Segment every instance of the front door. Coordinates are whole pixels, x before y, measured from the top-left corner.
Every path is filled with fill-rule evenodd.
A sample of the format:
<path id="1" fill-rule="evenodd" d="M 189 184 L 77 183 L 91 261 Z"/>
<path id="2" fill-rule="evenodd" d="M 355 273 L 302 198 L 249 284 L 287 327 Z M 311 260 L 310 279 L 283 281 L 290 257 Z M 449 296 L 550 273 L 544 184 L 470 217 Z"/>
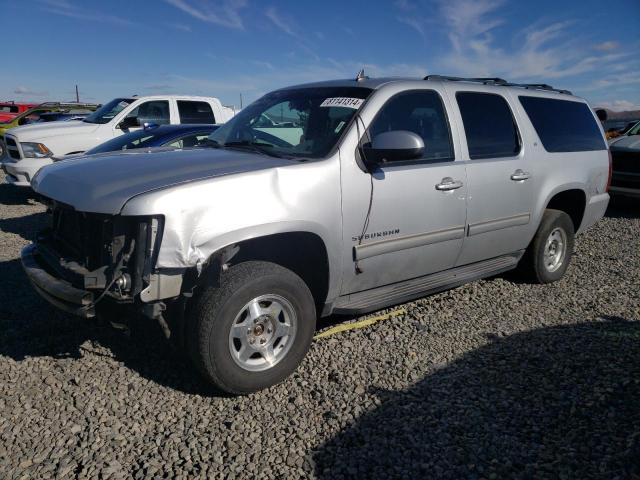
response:
<path id="1" fill-rule="evenodd" d="M 342 294 L 347 294 L 395 283 L 453 267 L 460 252 L 465 232 L 467 183 L 464 163 L 455 161 L 455 152 L 446 111 L 440 92 L 432 88 L 401 92 L 390 97 L 378 112 L 360 142 L 365 143 L 380 133 L 397 130 L 409 130 L 421 136 L 426 146 L 425 153 L 421 159 L 382 164 L 371 175 L 346 164 L 342 176 L 344 237 L 343 282 Z M 343 157 L 342 162 L 353 162 L 353 158 Z"/>

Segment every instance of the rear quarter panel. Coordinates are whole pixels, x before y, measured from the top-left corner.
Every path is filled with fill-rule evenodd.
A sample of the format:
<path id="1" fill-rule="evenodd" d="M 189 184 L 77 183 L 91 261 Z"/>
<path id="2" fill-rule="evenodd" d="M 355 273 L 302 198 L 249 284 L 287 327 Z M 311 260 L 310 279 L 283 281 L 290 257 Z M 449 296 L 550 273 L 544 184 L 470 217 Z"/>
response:
<path id="1" fill-rule="evenodd" d="M 532 123 L 518 99 L 518 93 L 511 92 L 511 103 L 522 131 L 522 140 L 533 160 L 534 202 L 532 209 L 532 220 L 528 234 L 531 240 L 536 232 L 544 211 L 552 198 L 560 192 L 575 189 L 583 191 L 586 198 L 585 214 L 578 232 L 582 232 L 601 217 L 604 212 L 602 205 L 608 203 L 607 184 L 609 167 L 608 150 L 577 152 L 547 152 Z M 581 99 L 560 94 L 551 94 L 532 92 L 527 92 L 526 95 L 585 102 Z M 600 129 L 604 146 L 606 143 L 601 126 L 592 112 L 594 118 Z"/>

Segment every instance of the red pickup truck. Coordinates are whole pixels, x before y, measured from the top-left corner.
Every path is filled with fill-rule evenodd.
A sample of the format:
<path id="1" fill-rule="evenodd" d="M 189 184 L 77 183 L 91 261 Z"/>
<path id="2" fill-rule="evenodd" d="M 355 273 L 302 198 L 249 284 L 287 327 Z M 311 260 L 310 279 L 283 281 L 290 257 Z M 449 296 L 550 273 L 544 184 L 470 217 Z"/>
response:
<path id="1" fill-rule="evenodd" d="M 18 103 L 12 101 L 8 102 L 0 102 L 0 122 L 2 122 L 13 119 L 19 114 L 35 106 L 37 104 L 27 103 Z"/>

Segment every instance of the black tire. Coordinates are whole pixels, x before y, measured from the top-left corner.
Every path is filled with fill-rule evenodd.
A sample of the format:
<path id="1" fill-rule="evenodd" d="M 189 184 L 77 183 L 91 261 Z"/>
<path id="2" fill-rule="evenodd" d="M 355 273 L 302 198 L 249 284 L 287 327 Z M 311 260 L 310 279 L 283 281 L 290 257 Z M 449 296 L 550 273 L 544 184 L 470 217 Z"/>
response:
<path id="1" fill-rule="evenodd" d="M 558 281 L 563 277 L 570 263 L 574 246 L 574 239 L 575 235 L 573 222 L 566 212 L 553 209 L 546 209 L 536 233 L 520 263 L 519 269 L 531 282 L 543 284 Z M 551 268 L 545 258 L 548 248 L 547 242 L 553 232 L 560 232 L 553 235 L 564 235 L 564 254 L 560 264 Z"/>
<path id="2" fill-rule="evenodd" d="M 221 275 L 219 286 L 206 285 L 194 300 L 193 308 L 189 309 L 186 331 L 188 352 L 192 361 L 207 381 L 218 389 L 231 394 L 248 394 L 279 383 L 291 374 L 302 361 L 308 350 L 315 332 L 316 314 L 314 298 L 303 280 L 293 272 L 276 264 L 260 261 L 247 261 L 231 267 Z M 238 365 L 232 356 L 230 344 L 230 332 L 237 316 L 250 301 L 264 295 L 276 295 L 288 301 L 296 316 L 296 330 L 288 350 L 277 363 L 262 371 L 249 371 Z"/>

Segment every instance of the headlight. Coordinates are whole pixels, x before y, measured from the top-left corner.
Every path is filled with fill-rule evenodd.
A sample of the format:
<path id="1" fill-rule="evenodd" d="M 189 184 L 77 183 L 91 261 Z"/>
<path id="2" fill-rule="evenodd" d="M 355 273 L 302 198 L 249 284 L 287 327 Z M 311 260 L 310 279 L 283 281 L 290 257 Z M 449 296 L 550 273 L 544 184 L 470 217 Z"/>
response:
<path id="1" fill-rule="evenodd" d="M 42 143 L 20 143 L 25 158 L 46 158 L 52 156 L 52 152 Z"/>

